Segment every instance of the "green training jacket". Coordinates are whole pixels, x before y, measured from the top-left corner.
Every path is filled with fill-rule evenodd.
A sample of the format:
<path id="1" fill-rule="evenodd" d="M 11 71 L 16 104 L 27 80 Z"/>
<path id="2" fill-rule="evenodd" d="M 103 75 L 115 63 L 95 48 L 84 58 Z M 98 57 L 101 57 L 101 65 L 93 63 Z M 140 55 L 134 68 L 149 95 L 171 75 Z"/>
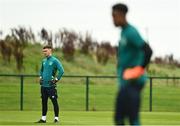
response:
<path id="1" fill-rule="evenodd" d="M 41 68 L 40 71 L 40 77 L 43 79 L 42 84 L 43 87 L 49 87 L 54 86 L 51 84 L 51 80 L 55 78 L 56 76 L 58 80 L 60 80 L 64 72 L 64 71 L 63 67 L 61 63 L 58 59 L 53 56 L 49 56 L 49 57 L 43 59 L 42 62 Z"/>
<path id="2" fill-rule="evenodd" d="M 123 73 L 125 69 L 130 68 L 137 66 L 142 66 L 144 62 L 145 56 L 144 58 L 144 53 L 143 49 L 144 41 L 137 30 L 132 25 L 128 24 L 122 28 L 121 35 L 121 39 L 119 42 L 117 58 L 118 60 L 117 69 L 117 73 L 119 77 L 119 82 L 120 86 L 125 86 L 131 83 L 145 84 L 146 76 L 144 75 L 137 79 L 133 80 L 124 80 L 123 77 Z"/>

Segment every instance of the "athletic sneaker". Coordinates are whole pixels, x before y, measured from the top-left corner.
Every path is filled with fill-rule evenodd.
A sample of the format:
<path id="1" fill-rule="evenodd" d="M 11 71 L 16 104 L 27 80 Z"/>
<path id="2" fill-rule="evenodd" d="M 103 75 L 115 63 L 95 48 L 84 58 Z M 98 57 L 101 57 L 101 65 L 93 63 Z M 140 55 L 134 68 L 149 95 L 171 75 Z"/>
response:
<path id="1" fill-rule="evenodd" d="M 46 123 L 46 120 L 44 120 L 40 119 L 40 120 L 35 123 Z"/>
<path id="2" fill-rule="evenodd" d="M 54 119 L 54 123 L 58 123 L 59 121 L 60 120 Z"/>

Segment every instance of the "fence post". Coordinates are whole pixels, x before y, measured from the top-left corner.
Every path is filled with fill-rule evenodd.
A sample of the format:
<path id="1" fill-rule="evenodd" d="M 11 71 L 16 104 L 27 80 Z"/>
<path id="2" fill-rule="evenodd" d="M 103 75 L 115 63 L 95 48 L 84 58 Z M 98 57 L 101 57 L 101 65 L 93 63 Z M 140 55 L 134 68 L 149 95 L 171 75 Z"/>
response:
<path id="1" fill-rule="evenodd" d="M 152 79 L 154 78 L 150 77 L 150 92 L 149 105 L 149 111 L 152 112 Z"/>
<path id="2" fill-rule="evenodd" d="M 86 111 L 89 111 L 89 76 L 86 76 Z"/>
<path id="3" fill-rule="evenodd" d="M 20 75 L 20 109 L 22 112 L 23 108 L 23 87 L 24 79 L 24 75 Z"/>

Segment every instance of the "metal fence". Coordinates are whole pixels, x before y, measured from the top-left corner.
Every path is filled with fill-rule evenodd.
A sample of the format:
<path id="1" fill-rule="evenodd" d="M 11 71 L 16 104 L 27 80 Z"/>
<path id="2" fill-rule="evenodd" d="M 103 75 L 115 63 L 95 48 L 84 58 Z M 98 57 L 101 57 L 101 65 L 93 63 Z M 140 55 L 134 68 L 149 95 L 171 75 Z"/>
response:
<path id="1" fill-rule="evenodd" d="M 75 87 L 70 86 L 68 87 L 67 85 L 66 95 L 72 95 L 67 97 L 70 98 L 77 93 L 76 89 L 81 87 L 82 93 L 78 95 L 81 95 L 79 99 L 74 98 L 74 102 L 72 97 L 72 103 L 77 101 L 77 105 L 79 101 L 83 105 L 79 105 L 80 107 L 75 110 L 85 110 L 87 111 L 92 110 L 95 111 L 100 109 L 103 110 L 109 110 L 108 106 L 112 107 L 111 103 L 109 106 L 110 101 L 106 101 L 106 97 L 114 97 L 115 94 L 110 94 L 110 91 L 111 92 L 115 92 L 115 91 L 111 91 L 110 87 L 114 90 L 118 87 L 113 86 L 113 88 L 108 85 L 106 89 L 102 89 L 101 87 L 102 83 L 99 87 L 102 91 L 105 90 L 103 94 L 109 94 L 103 97 L 103 95 L 99 95 L 97 90 L 95 93 L 96 87 L 97 89 L 96 82 L 93 82 L 93 80 L 96 81 L 96 79 L 102 79 L 104 84 L 108 80 L 104 80 L 109 78 L 109 82 L 107 82 L 115 85 L 116 82 L 112 81 L 113 79 L 117 79 L 117 76 L 70 76 L 64 75 L 62 80 L 66 78 L 68 79 L 68 83 L 75 83 L 75 79 L 79 79 L 77 83 L 79 84 L 81 83 L 80 87 L 74 86 Z M 35 90 L 31 88 L 31 91 L 27 91 L 29 87 L 26 88 L 26 94 L 24 91 L 24 86 L 30 83 L 27 78 L 34 78 L 30 80 L 35 80 L 36 82 L 34 83 L 38 83 L 38 81 L 39 80 L 33 79 L 38 77 L 38 75 L 18 75 L 0 74 L 0 82 L 1 94 L 0 98 L 5 100 L 1 100 L 0 105 L 0 109 L 3 110 L 7 109 L 6 105 L 8 104 L 8 106 L 12 104 L 14 104 L 14 102 L 10 103 L 12 102 L 6 103 L 6 102 L 10 96 L 8 95 L 17 95 L 16 98 L 18 99 L 11 99 L 17 102 L 19 101 L 19 108 L 20 110 L 24 110 L 24 106 L 25 102 L 27 107 L 29 103 L 30 104 L 33 105 L 32 101 L 27 101 L 28 97 L 39 97 L 33 95 Z M 172 93 L 168 94 L 167 91 L 172 89 L 173 88 L 171 88 L 174 84 L 173 89 L 178 89 L 179 91 L 176 91 L 176 95 L 175 93 L 171 98 L 170 102 L 171 102 L 175 101 L 172 99 L 177 98 L 177 104 L 180 104 L 179 99 L 180 102 L 180 98 L 178 98 L 179 93 L 180 89 L 179 85 L 179 81 L 180 77 L 149 77 L 148 88 L 146 88 L 145 99 L 146 104 L 144 108 L 145 111 L 153 111 L 153 105 L 156 111 L 157 110 L 162 108 L 160 107 L 156 107 L 156 104 L 160 104 L 159 100 L 163 100 L 161 104 L 167 104 L 166 100 L 165 98 L 164 102 L 162 97 L 158 99 L 158 95 L 164 93 L 164 97 L 167 93 L 167 95 L 172 95 Z M 4 92 L 9 88 L 9 90 L 11 86 L 6 85 L 10 81 L 12 81 L 12 83 L 16 83 L 17 85 L 14 89 L 14 91 L 12 88 L 12 92 L 8 93 Z M 104 108 L 100 107 L 99 106 L 100 102 L 104 102 L 102 101 L 106 102 L 103 104 Z M 70 100 L 66 102 L 66 100 L 64 100 L 66 106 L 71 105 L 71 103 L 68 103 Z M 161 93 L 160 90 L 156 90 L 160 86 L 161 88 Z M 171 111 L 171 108 L 166 108 L 170 111 Z M 7 79 L 10 78 L 16 78 L 16 80 L 14 79 Z M 33 87 L 37 87 L 40 85 L 36 85 Z M 172 111 L 176 111 L 175 107 Z M 161 84 L 162 85 L 166 88 L 162 88 Z M 26 98 L 23 98 L 25 94 Z M 94 89 L 92 90 L 90 92 L 90 89 Z M 92 102 L 90 104 L 90 101 L 94 101 Z M 96 106 L 94 102 L 98 103 L 96 104 Z M 16 94 L 19 92 L 19 95 Z M 101 83 L 100 81 L 97 83 Z M 30 86 L 33 84 L 29 84 Z M 153 86 L 155 87 L 157 88 L 153 88 Z M 67 88 L 71 88 L 70 90 Z M 71 92 L 71 90 L 73 91 L 75 92 Z M 149 99 L 149 101 L 146 100 Z M 170 88 L 167 87 L 169 86 Z M 98 97 L 100 98 L 95 98 Z M 90 108 L 91 105 L 91 109 Z"/>

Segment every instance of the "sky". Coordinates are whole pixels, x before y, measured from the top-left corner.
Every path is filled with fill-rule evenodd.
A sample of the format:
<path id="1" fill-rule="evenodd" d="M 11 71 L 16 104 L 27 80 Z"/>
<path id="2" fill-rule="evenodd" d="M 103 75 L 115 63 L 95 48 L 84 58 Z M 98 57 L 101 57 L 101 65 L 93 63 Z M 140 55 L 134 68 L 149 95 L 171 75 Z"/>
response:
<path id="1" fill-rule="evenodd" d="M 10 28 L 12 28 L 20 26 L 31 27 L 35 33 L 39 32 L 43 27 L 50 30 L 54 33 L 60 29 L 65 28 L 79 32 L 85 33 L 87 31 L 91 34 L 94 39 L 98 41 L 110 41 L 112 45 L 117 45 L 120 38 L 120 29 L 114 27 L 112 20 L 111 13 L 111 6 L 119 2 L 122 2 L 128 5 L 129 11 L 127 17 L 129 23 L 135 26 L 142 35 L 145 40 L 149 42 L 152 47 L 154 52 L 153 55 L 156 56 L 163 56 L 173 54 L 175 58 L 180 60 L 180 0 L 0 0 L 0 28 L 4 33 L 3 35 L 10 33 Z"/>

